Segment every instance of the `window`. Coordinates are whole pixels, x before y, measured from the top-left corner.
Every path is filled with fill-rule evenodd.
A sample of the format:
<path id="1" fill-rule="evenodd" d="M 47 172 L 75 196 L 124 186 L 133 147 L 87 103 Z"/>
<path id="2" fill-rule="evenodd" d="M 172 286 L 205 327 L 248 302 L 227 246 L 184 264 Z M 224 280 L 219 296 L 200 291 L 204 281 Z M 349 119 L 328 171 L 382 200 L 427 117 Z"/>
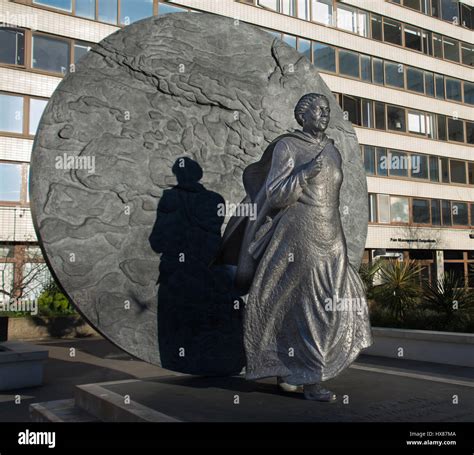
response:
<path id="1" fill-rule="evenodd" d="M 467 183 L 466 178 L 466 165 L 464 161 L 450 160 L 450 170 L 451 182 L 454 183 L 458 183 L 465 184 Z"/>
<path id="2" fill-rule="evenodd" d="M 466 126 L 466 142 L 469 144 L 474 144 L 474 122 L 469 122 L 467 121 L 465 122 Z"/>
<path id="3" fill-rule="evenodd" d="M 473 66 L 474 66 L 474 45 L 472 45 L 465 43 L 461 43 L 462 57 L 462 63 L 466 65 Z"/>
<path id="4" fill-rule="evenodd" d="M 474 105 L 474 83 L 469 83 L 471 82 L 464 81 L 464 102 L 468 104 Z"/>
<path id="5" fill-rule="evenodd" d="M 296 48 L 296 37 L 292 35 L 282 34 L 282 40 L 290 46 L 294 48 Z"/>
<path id="6" fill-rule="evenodd" d="M 424 179 L 428 179 L 429 175 L 428 170 L 428 155 L 423 155 L 411 154 L 411 176 L 414 178 Z"/>
<path id="7" fill-rule="evenodd" d="M 432 56 L 433 54 L 433 42 L 432 33 L 424 30 L 422 32 L 423 50 L 424 54 Z"/>
<path id="8" fill-rule="evenodd" d="M 468 225 L 468 208 L 467 203 L 455 201 L 457 202 L 451 202 L 452 206 L 452 216 L 453 224 L 456 225 L 464 225 L 462 226 Z"/>
<path id="9" fill-rule="evenodd" d="M 429 160 L 430 172 L 430 180 L 434 182 L 439 182 L 439 162 L 438 157 L 434 156 L 430 156 Z"/>
<path id="10" fill-rule="evenodd" d="M 339 74 L 347 75 L 352 77 L 359 78 L 359 54 L 352 52 L 343 50 L 339 50 L 338 55 L 339 53 Z"/>
<path id="11" fill-rule="evenodd" d="M 451 214 L 451 205 L 450 201 L 444 200 L 441 201 L 442 213 L 442 224 L 445 226 L 450 226 L 452 225 Z"/>
<path id="12" fill-rule="evenodd" d="M 362 36 L 368 36 L 368 14 L 350 6 L 346 5 L 339 4 L 337 8 L 337 28 L 349 31 L 355 33 L 357 33 Z"/>
<path id="13" fill-rule="evenodd" d="M 445 37 L 443 39 L 444 58 L 453 61 L 458 62 L 460 61 L 459 48 L 459 42 L 455 40 L 449 39 Z"/>
<path id="14" fill-rule="evenodd" d="M 319 22 L 328 25 L 333 25 L 333 0 L 312 0 L 312 21 Z"/>
<path id="15" fill-rule="evenodd" d="M 440 140 L 446 141 L 447 139 L 447 131 L 446 120 L 446 116 L 438 114 L 437 117 L 437 139 Z"/>
<path id="16" fill-rule="evenodd" d="M 309 20 L 310 19 L 309 14 L 309 0 L 297 0 L 297 17 L 305 20 Z"/>
<path id="17" fill-rule="evenodd" d="M 430 224 L 430 201 L 426 199 L 420 199 L 414 198 L 412 201 L 412 210 L 413 222 L 419 224 Z"/>
<path id="18" fill-rule="evenodd" d="M 462 102 L 461 81 L 454 79 L 446 78 L 446 98 L 450 100 Z"/>
<path id="19" fill-rule="evenodd" d="M 471 186 L 472 185 L 474 184 L 474 163 L 470 162 L 468 164 L 468 182 Z M 474 218 L 472 218 L 471 221 L 474 222 Z"/>
<path id="20" fill-rule="evenodd" d="M 384 29 L 384 41 L 394 44 L 398 45 L 402 45 L 401 23 L 384 17 L 383 25 L 384 25 L 383 31 Z"/>
<path id="21" fill-rule="evenodd" d="M 33 35 L 32 66 L 34 68 L 52 72 L 65 74 L 69 67 L 70 55 L 70 45 L 67 41 L 48 37 L 41 35 Z"/>
<path id="22" fill-rule="evenodd" d="M 427 127 L 426 116 L 423 112 L 408 111 L 408 131 L 411 133 L 424 135 L 428 134 Z"/>
<path id="23" fill-rule="evenodd" d="M 120 0 L 120 23 L 124 25 L 128 25 L 134 22 L 144 18 L 149 17 L 153 15 L 153 0 Z"/>
<path id="24" fill-rule="evenodd" d="M 360 98 L 356 97 L 352 97 L 347 95 L 342 95 L 342 110 L 346 113 L 346 119 L 350 121 L 356 125 L 361 125 L 361 102 Z"/>
<path id="25" fill-rule="evenodd" d="M 367 174 L 371 175 L 375 175 L 375 147 L 366 145 L 365 147 L 364 145 L 364 166 Z"/>
<path id="26" fill-rule="evenodd" d="M 88 43 L 84 43 L 77 41 L 76 41 L 74 45 L 74 63 L 77 64 L 77 63 L 90 49 L 91 48 Z"/>
<path id="27" fill-rule="evenodd" d="M 442 157 L 440 158 L 441 168 L 441 174 L 442 182 L 445 183 L 449 183 L 449 162 L 448 158 Z"/>
<path id="28" fill-rule="evenodd" d="M 362 126 L 370 128 L 374 128 L 373 107 L 373 102 L 370 100 L 362 100 Z"/>
<path id="29" fill-rule="evenodd" d="M 99 21 L 112 24 L 117 24 L 117 0 L 97 0 L 98 6 L 97 4 L 98 19 Z"/>
<path id="30" fill-rule="evenodd" d="M 387 176 L 388 174 L 387 156 L 387 152 L 385 148 L 378 147 L 376 148 L 377 162 L 377 175 L 382 176 Z"/>
<path id="31" fill-rule="evenodd" d="M 387 105 L 387 109 L 388 129 L 391 130 L 404 132 L 406 131 L 405 118 L 405 112 L 403 108 Z"/>
<path id="32" fill-rule="evenodd" d="M 13 96 L 0 93 L 0 131 L 15 133 L 23 133 L 23 97 L 19 96 Z"/>
<path id="33" fill-rule="evenodd" d="M 29 120 L 29 134 L 32 135 L 36 134 L 37 128 L 42 115 L 48 101 L 46 100 L 32 98 L 30 99 Z"/>
<path id="34" fill-rule="evenodd" d="M 372 74 L 371 57 L 366 55 L 361 55 L 360 58 L 361 73 L 360 75 L 361 79 L 365 81 L 372 82 Z M 473 95 L 474 98 L 474 92 L 472 95 Z"/>
<path id="35" fill-rule="evenodd" d="M 426 95 L 433 97 L 435 96 L 434 78 L 434 74 L 429 72 L 425 72 L 424 74 L 425 78 L 425 91 Z"/>
<path id="36" fill-rule="evenodd" d="M 377 58 L 373 58 L 373 66 L 374 82 L 377 84 L 384 85 L 384 79 L 383 60 Z"/>
<path id="37" fill-rule="evenodd" d="M 279 6 L 280 0 L 257 0 L 257 5 L 263 7 L 263 8 L 267 8 L 276 11 L 280 11 Z"/>
<path id="38" fill-rule="evenodd" d="M 404 0 L 403 3 L 403 5 L 410 8 L 415 9 L 418 11 L 422 11 L 421 10 L 420 0 Z"/>
<path id="39" fill-rule="evenodd" d="M 36 4 L 46 6 L 53 8 L 60 9 L 69 12 L 73 11 L 72 10 L 72 0 L 33 0 L 33 3 Z"/>
<path id="40" fill-rule="evenodd" d="M 420 93 L 424 93 L 424 72 L 415 68 L 411 67 L 407 67 L 407 89 L 413 91 Z"/>
<path id="41" fill-rule="evenodd" d="M 386 129 L 385 116 L 385 106 L 384 104 L 379 102 L 375 102 L 374 104 L 375 114 L 375 128 L 380 130 L 384 130 Z"/>
<path id="42" fill-rule="evenodd" d="M 286 15 L 293 16 L 295 16 L 295 5 L 294 0 L 281 0 L 282 2 L 282 10 L 281 12 Z"/>
<path id="43" fill-rule="evenodd" d="M 444 99 L 445 98 L 444 85 L 444 77 L 441 75 L 436 74 L 435 77 L 435 83 L 436 93 L 436 97 L 440 99 Z"/>
<path id="44" fill-rule="evenodd" d="M 443 52 L 442 39 L 441 35 L 433 34 L 433 39 L 434 57 L 442 59 L 443 57 Z"/>
<path id="45" fill-rule="evenodd" d="M 383 40 L 382 29 L 382 17 L 375 14 L 371 14 L 371 22 L 372 38 L 376 40 L 382 41 Z"/>
<path id="46" fill-rule="evenodd" d="M 297 48 L 299 52 L 303 55 L 305 55 L 311 62 L 312 50 L 311 45 L 311 41 L 302 38 L 298 38 Z"/>
<path id="47" fill-rule="evenodd" d="M 90 19 L 95 19 L 95 12 L 96 0 L 76 0 L 75 5 L 75 12 L 76 16 L 82 17 Z"/>
<path id="48" fill-rule="evenodd" d="M 389 223 L 390 221 L 390 196 L 388 195 L 382 194 L 378 194 L 378 214 L 379 218 L 378 219 L 380 223 Z"/>
<path id="49" fill-rule="evenodd" d="M 440 201 L 435 199 L 431 199 L 431 223 L 434 225 L 441 225 L 441 214 Z"/>
<path id="50" fill-rule="evenodd" d="M 460 4 L 460 8 L 461 16 L 460 22 L 462 26 L 468 28 L 472 30 L 474 27 L 474 5 L 469 6 L 463 2 L 463 3 Z"/>
<path id="51" fill-rule="evenodd" d="M 463 132 L 464 127 L 463 122 L 460 120 L 455 119 L 451 118 L 448 118 L 448 137 L 450 141 L 463 142 L 464 142 L 464 130 Z"/>
<path id="52" fill-rule="evenodd" d="M 391 217 L 390 218 L 391 222 L 396 223 L 409 223 L 409 203 L 408 198 L 404 197 L 394 196 L 390 196 L 390 213 Z"/>
<path id="53" fill-rule="evenodd" d="M 320 43 L 313 43 L 314 65 L 319 69 L 324 71 L 335 72 L 336 70 L 335 54 L 335 50 L 333 47 Z"/>
<path id="54" fill-rule="evenodd" d="M 459 11 L 458 0 L 441 0 L 441 18 L 447 21 L 452 22 L 456 21 L 459 24 Z"/>
<path id="55" fill-rule="evenodd" d="M 385 61 L 384 65 L 385 69 L 385 77 L 386 85 L 394 86 L 395 87 L 404 88 L 404 73 L 403 66 L 404 65 Z"/>
<path id="56" fill-rule="evenodd" d="M 369 222 L 377 222 L 377 195 L 375 194 L 369 194 Z"/>
<path id="57" fill-rule="evenodd" d="M 0 201 L 19 202 L 21 198 L 22 174 L 21 164 L 0 163 Z"/>
<path id="58" fill-rule="evenodd" d="M 404 27 L 405 47 L 422 52 L 422 44 L 421 33 L 420 29 L 416 28 L 407 25 Z"/>
<path id="59" fill-rule="evenodd" d="M 2 28 L 0 30 L 0 63 L 16 65 L 24 65 L 25 39 L 24 33 L 22 30 L 11 28 Z"/>
<path id="60" fill-rule="evenodd" d="M 395 176 L 408 177 L 408 170 L 410 166 L 409 163 L 409 158 L 406 153 L 394 151 L 390 150 L 388 154 L 388 167 L 390 176 Z"/>

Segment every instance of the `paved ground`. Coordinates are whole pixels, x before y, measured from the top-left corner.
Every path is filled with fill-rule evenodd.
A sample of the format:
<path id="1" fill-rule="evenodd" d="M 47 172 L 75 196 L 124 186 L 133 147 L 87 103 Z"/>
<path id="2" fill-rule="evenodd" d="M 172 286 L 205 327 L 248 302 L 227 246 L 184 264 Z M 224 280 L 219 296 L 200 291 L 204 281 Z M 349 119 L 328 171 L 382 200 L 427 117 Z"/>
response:
<path id="1" fill-rule="evenodd" d="M 27 421 L 29 403 L 72 398 L 75 385 L 99 382 L 135 379 L 143 379 L 144 382 L 107 386 L 112 390 L 123 395 L 128 393 L 133 400 L 184 420 L 216 421 L 221 420 L 243 421 L 247 420 L 346 421 L 474 421 L 474 369 L 470 368 L 444 366 L 430 363 L 363 356 L 349 369 L 328 384 L 340 397 L 337 403 L 328 404 L 308 402 L 297 396 L 277 394 L 273 381 L 247 382 L 239 378 L 200 378 L 178 375 L 166 370 L 133 359 L 105 340 L 97 338 L 61 341 L 45 341 L 36 343 L 48 347 L 50 358 L 46 365 L 44 386 L 0 394 L 0 421 Z M 21 394 L 21 404 L 14 404 L 15 397 Z M 76 349 L 75 357 L 70 356 L 70 348 Z"/>

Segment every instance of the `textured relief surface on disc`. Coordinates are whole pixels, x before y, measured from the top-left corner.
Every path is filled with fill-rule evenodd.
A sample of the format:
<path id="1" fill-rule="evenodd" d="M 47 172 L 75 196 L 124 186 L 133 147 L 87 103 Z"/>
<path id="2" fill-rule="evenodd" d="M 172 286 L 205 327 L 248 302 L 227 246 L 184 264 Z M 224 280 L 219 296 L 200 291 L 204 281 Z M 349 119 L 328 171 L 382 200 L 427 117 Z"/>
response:
<path id="1" fill-rule="evenodd" d="M 341 195 L 341 215 L 351 261 L 357 268 L 364 248 L 367 228 L 367 188 L 356 136 L 351 124 L 344 120 L 338 104 L 312 64 L 294 49 L 260 29 L 225 17 L 198 13 L 181 13 L 143 20 L 117 32 L 97 44 L 62 81 L 52 97 L 41 120 L 33 149 L 30 182 L 33 217 L 40 241 L 50 266 L 66 292 L 92 325 L 120 347 L 143 360 L 183 372 L 210 373 L 237 371 L 243 363 L 239 332 L 241 313 L 230 290 L 229 277 L 225 269 L 209 270 L 206 265 L 218 247 L 224 221 L 214 213 L 217 202 L 239 203 L 243 197 L 242 172 L 248 164 L 258 160 L 268 144 L 279 135 L 297 128 L 293 115 L 294 105 L 303 94 L 311 92 L 323 93 L 331 100 L 331 121 L 327 132 L 342 154 L 344 179 Z M 185 156 L 185 170 L 177 163 Z"/>

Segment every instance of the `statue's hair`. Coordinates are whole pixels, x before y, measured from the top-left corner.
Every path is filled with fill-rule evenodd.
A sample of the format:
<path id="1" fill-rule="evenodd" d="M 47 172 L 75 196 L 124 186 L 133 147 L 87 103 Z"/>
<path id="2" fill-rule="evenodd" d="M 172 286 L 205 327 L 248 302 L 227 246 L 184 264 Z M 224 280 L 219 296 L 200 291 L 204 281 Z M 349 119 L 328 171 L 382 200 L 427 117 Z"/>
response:
<path id="1" fill-rule="evenodd" d="M 304 115 L 309 108 L 319 99 L 324 99 L 329 105 L 329 101 L 326 96 L 322 94 L 312 93 L 308 93 L 301 97 L 295 107 L 294 112 L 295 118 L 299 125 L 303 127 L 303 119 Z"/>

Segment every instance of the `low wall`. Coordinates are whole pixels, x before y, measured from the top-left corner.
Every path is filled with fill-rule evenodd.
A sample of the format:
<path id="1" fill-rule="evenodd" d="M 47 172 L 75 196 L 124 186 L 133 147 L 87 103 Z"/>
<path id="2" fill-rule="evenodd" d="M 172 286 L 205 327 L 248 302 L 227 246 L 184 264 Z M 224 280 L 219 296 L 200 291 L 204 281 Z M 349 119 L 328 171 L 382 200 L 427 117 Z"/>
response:
<path id="1" fill-rule="evenodd" d="M 374 338 L 374 344 L 363 352 L 363 354 L 393 358 L 405 359 L 422 361 L 461 366 L 474 367 L 474 334 L 462 333 L 429 331 L 373 327 L 372 329 Z"/>

